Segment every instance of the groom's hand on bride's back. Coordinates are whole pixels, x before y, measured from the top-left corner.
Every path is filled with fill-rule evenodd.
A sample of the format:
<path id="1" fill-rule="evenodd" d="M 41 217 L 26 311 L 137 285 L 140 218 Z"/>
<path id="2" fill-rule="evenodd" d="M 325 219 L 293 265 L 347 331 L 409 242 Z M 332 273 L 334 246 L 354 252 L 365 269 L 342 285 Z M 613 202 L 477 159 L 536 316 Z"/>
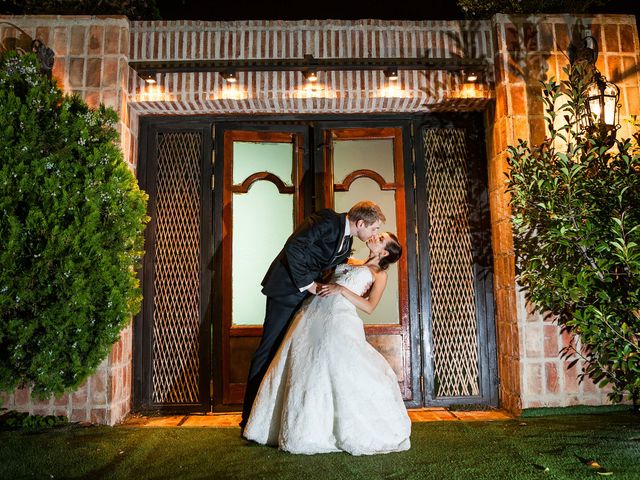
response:
<path id="1" fill-rule="evenodd" d="M 310 293 L 314 295 L 317 295 L 319 285 L 317 282 L 313 282 L 313 284 L 306 290 Z"/>

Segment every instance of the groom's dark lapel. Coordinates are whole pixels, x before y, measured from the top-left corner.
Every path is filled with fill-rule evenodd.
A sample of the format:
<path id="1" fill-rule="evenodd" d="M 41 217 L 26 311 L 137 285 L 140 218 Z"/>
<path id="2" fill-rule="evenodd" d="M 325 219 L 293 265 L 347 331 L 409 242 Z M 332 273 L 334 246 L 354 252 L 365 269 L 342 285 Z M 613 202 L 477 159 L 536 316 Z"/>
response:
<path id="1" fill-rule="evenodd" d="M 339 216 L 339 232 L 337 237 L 332 259 L 331 264 L 338 257 L 344 254 L 350 247 L 350 242 L 346 238 L 344 242 L 342 241 L 345 233 L 346 217 L 346 213 L 340 213 Z M 340 247 L 344 247 L 341 249 Z"/>

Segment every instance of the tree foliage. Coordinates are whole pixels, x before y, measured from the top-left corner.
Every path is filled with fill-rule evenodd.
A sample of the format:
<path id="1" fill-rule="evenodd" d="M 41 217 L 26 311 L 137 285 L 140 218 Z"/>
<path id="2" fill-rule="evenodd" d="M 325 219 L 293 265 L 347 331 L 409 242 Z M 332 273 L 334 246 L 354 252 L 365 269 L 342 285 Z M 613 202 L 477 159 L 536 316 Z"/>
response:
<path id="1" fill-rule="evenodd" d="M 32 54 L 20 57 L 13 53 L 0 57 L 0 390 L 9 391 L 20 385 L 32 384 L 34 394 L 44 397 L 78 387 L 107 355 L 122 329 L 139 309 L 141 296 L 135 270 L 142 256 L 142 233 L 146 220 L 146 194 L 140 190 L 117 145 L 118 135 L 114 127 L 118 119 L 116 112 L 103 106 L 92 110 L 78 96 L 65 96 L 54 82 L 42 75 Z"/>
<path id="2" fill-rule="evenodd" d="M 529 299 L 541 311 L 550 313 L 561 326 L 577 336 L 582 347 L 569 346 L 562 350 L 564 355 L 583 360 L 583 372 L 601 386 L 612 385 L 610 399 L 619 401 L 628 393 L 637 405 L 640 388 L 640 151 L 636 142 L 628 139 L 617 141 L 611 150 L 603 139 L 579 127 L 584 113 L 584 91 L 592 73 L 592 65 L 580 63 L 564 69 L 568 79 L 559 83 L 553 80 L 543 83 L 543 99 L 549 136 L 541 145 L 531 146 L 524 140 L 508 148 L 510 171 L 508 184 L 511 200 L 519 282 L 526 290 Z"/>
<path id="3" fill-rule="evenodd" d="M 458 0 L 458 5 L 467 16 L 474 18 L 487 18 L 497 13 L 515 14 L 556 13 L 583 13 L 588 12 L 591 8 L 604 5 L 610 2 L 610 0 Z"/>
<path id="4" fill-rule="evenodd" d="M 159 19 L 160 15 L 155 0 L 31 0 L 2 0 L 4 9 L 8 9 L 8 13 L 32 15 L 44 14 L 63 15 L 124 15 L 133 20 L 150 20 Z M 9 4 L 4 6 L 5 2 Z"/>

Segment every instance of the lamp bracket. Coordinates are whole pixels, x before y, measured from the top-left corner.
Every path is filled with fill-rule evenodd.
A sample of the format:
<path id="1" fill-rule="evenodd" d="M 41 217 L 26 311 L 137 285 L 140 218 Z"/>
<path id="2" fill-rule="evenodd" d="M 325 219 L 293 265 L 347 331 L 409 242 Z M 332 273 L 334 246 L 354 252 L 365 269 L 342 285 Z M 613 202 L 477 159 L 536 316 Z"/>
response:
<path id="1" fill-rule="evenodd" d="M 30 51 L 36 54 L 37 57 L 40 64 L 40 69 L 43 74 L 51 78 L 55 57 L 54 51 L 46 46 L 40 39 L 33 39 L 23 30 L 14 24 L 4 21 L 0 21 L 0 24 L 8 25 L 22 33 L 25 37 L 27 39 L 31 40 L 30 45 Z M 5 38 L 5 44 L 1 45 L 0 51 L 10 50 L 15 50 L 20 55 L 27 54 L 26 45 L 22 48 L 17 45 L 17 39 L 12 39 L 16 41 L 12 47 L 8 47 Z"/>
<path id="2" fill-rule="evenodd" d="M 572 65 L 579 61 L 585 61 L 591 64 L 595 65 L 599 51 L 597 40 L 589 33 L 578 40 L 574 39 L 567 48 L 567 54 L 570 64 Z"/>

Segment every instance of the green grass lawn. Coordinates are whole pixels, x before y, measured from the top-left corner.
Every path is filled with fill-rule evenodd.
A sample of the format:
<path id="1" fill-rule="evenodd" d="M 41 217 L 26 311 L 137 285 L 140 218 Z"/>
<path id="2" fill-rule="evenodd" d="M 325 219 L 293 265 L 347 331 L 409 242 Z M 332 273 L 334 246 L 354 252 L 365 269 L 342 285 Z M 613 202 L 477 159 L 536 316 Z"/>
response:
<path id="1" fill-rule="evenodd" d="M 239 430 L 235 428 L 187 428 L 91 427 L 69 426 L 37 431 L 0 431 L 0 479 L 38 478 L 87 478 L 158 479 L 162 478 L 263 479 L 492 479 L 575 479 L 604 478 L 584 462 L 595 459 L 602 467 L 600 473 L 610 473 L 606 478 L 619 479 L 640 479 L 640 416 L 625 412 L 617 413 L 536 417 L 500 422 L 445 422 L 413 424 L 412 449 L 407 452 L 367 457 L 353 457 L 347 454 L 330 454 L 310 456 L 291 455 L 272 448 L 247 443 L 239 438 Z"/>

